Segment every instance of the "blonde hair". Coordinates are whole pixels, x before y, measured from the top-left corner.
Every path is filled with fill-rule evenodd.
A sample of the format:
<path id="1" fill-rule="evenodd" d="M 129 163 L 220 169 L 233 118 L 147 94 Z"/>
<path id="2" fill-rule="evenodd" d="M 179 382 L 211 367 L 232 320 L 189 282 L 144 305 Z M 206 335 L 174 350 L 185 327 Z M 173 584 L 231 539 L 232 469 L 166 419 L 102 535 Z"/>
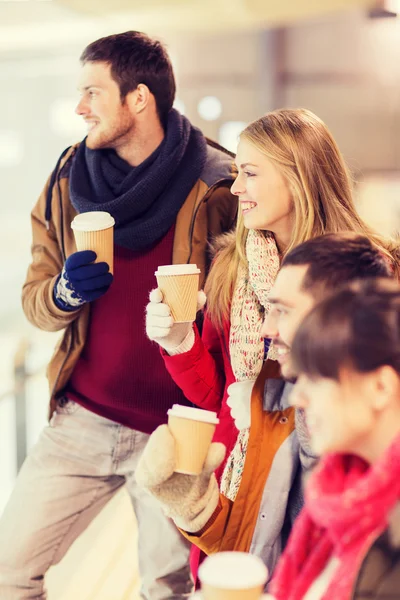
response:
<path id="1" fill-rule="evenodd" d="M 386 240 L 370 229 L 363 221 L 356 211 L 353 199 L 351 179 L 343 158 L 334 139 L 323 121 L 310 111 L 303 109 L 281 109 L 269 113 L 248 125 L 239 138 L 249 142 L 275 164 L 287 182 L 292 196 L 294 211 L 294 222 L 292 236 L 289 246 L 285 250 L 285 255 L 298 244 L 323 234 L 350 231 L 366 235 L 388 259 L 397 272 L 397 261 L 394 256 L 397 245 L 394 241 Z M 239 211 L 235 236 L 226 236 L 224 245 L 217 255 L 207 280 L 206 287 L 208 313 L 213 323 L 220 327 L 225 319 L 229 318 L 230 305 L 239 267 L 243 266 L 247 271 L 246 242 L 248 231 L 244 226 L 240 209 Z"/>

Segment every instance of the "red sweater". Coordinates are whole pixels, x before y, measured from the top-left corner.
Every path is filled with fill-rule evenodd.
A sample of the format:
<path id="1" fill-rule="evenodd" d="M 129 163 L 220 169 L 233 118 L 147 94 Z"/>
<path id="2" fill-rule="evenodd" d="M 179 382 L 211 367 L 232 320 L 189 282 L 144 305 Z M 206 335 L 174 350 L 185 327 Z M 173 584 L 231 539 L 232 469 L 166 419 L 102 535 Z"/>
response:
<path id="1" fill-rule="evenodd" d="M 165 368 L 158 345 L 149 341 L 145 332 L 144 311 L 147 304 L 149 291 L 156 286 L 155 272 L 158 266 L 172 262 L 173 228 L 162 240 L 146 253 L 133 252 L 115 245 L 114 281 L 106 294 L 92 303 L 90 324 L 86 344 L 73 372 L 66 391 L 68 397 L 95 413 L 137 430 L 150 433 L 159 425 L 167 421 L 167 410 L 175 403 L 188 404 L 182 392 L 172 380 Z"/>
<path id="2" fill-rule="evenodd" d="M 220 332 L 214 327 L 205 313 L 202 337 L 195 326 L 195 343 L 191 350 L 179 355 L 169 356 L 166 352 L 162 351 L 165 364 L 173 379 L 181 389 L 187 398 L 196 405 L 207 410 L 217 411 L 220 421 L 214 436 L 214 440 L 224 443 L 227 449 L 226 458 L 227 459 L 236 441 L 238 433 L 230 413 L 230 409 L 226 403 L 228 386 L 235 381 L 230 361 L 229 350 L 229 337 L 230 325 L 227 321 Z M 218 480 L 222 474 L 224 463 L 216 472 Z"/>

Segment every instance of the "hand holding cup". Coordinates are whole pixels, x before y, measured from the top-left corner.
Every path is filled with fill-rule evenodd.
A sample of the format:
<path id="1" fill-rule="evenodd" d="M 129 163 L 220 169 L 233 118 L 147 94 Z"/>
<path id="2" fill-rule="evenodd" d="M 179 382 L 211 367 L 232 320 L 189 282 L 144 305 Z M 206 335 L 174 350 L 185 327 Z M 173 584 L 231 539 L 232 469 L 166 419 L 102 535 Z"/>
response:
<path id="1" fill-rule="evenodd" d="M 156 342 L 171 355 L 178 354 L 189 351 L 192 347 L 194 343 L 194 337 L 193 322 L 175 322 L 169 305 L 164 301 L 164 297 L 162 292 L 158 287 L 150 292 L 150 301 L 146 308 L 146 333 L 149 339 Z M 203 291 L 196 292 L 196 311 L 202 309 L 206 301 L 206 297 Z"/>
<path id="2" fill-rule="evenodd" d="M 162 424 L 151 435 L 138 464 L 135 475 L 138 484 L 149 492 L 161 505 L 165 513 L 174 520 L 177 526 L 188 532 L 197 532 L 205 525 L 212 515 L 218 504 L 219 498 L 219 490 L 214 471 L 221 463 L 225 454 L 225 447 L 219 443 L 214 443 L 209 446 L 204 465 L 199 475 L 182 474 L 175 471 L 177 463 L 177 444 L 168 426 Z"/>

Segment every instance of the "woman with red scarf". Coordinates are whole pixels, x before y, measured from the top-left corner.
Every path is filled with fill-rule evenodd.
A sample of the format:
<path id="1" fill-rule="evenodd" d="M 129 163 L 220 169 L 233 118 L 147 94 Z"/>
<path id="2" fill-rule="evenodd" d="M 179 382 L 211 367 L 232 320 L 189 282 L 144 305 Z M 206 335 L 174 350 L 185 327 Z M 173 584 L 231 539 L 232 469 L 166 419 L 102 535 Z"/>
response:
<path id="1" fill-rule="evenodd" d="M 292 349 L 292 359 L 299 377 L 291 401 L 305 410 L 313 449 L 322 459 L 306 485 L 304 509 L 297 520 L 269 590 L 276 600 L 392 600 L 400 598 L 400 291 L 397 282 L 376 280 L 366 282 L 344 289 L 317 306 L 306 318 L 296 336 Z"/>

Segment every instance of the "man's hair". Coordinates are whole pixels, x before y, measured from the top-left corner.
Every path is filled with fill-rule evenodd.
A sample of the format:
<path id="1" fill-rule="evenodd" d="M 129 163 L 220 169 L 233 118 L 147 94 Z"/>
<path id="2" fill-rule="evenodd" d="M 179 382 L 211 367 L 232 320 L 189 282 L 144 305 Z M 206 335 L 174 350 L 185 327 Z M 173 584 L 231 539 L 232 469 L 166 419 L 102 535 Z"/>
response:
<path id="1" fill-rule="evenodd" d="M 297 332 L 291 348 L 291 357 L 296 375 L 304 374 L 309 377 L 326 378 L 339 381 L 343 369 L 353 369 L 360 373 L 369 373 L 384 365 L 389 365 L 400 374 L 400 288 L 397 281 L 377 278 L 351 283 L 334 294 L 330 294 L 326 299 L 315 306 L 302 322 Z"/>
<path id="2" fill-rule="evenodd" d="M 112 77 L 119 86 L 121 101 L 124 101 L 128 93 L 136 89 L 139 84 L 145 84 L 155 98 L 158 115 L 162 123 L 165 123 L 168 113 L 171 109 L 174 101 L 176 89 L 174 74 L 171 62 L 166 50 L 160 42 L 152 39 L 143 33 L 135 31 L 128 32 L 112 35 L 96 40 L 86 47 L 80 58 L 82 64 L 89 62 L 104 62 L 110 65 Z"/>
<path id="3" fill-rule="evenodd" d="M 344 232 L 320 236 L 307 241 L 297 246 L 284 257 L 281 268 L 289 266 L 308 266 L 303 281 L 302 288 L 318 300 L 347 283 L 356 280 L 377 277 L 391 277 L 391 272 L 388 261 L 370 240 L 365 236 L 358 234 Z"/>

